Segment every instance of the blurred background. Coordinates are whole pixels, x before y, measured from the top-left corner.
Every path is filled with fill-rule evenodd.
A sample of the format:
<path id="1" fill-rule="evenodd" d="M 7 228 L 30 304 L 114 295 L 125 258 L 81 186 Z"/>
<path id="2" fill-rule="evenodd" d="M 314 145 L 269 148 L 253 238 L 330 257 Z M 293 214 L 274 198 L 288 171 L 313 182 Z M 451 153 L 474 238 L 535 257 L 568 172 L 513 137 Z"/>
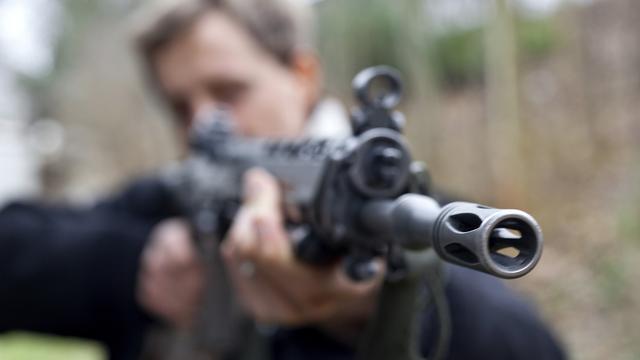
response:
<path id="1" fill-rule="evenodd" d="M 545 251 L 539 267 L 526 277 L 509 283 L 536 303 L 575 359 L 640 359 L 640 284 L 640 210 L 640 2 L 633 0 L 396 0 L 325 0 L 315 5 L 318 21 L 318 44 L 325 66 L 328 92 L 350 103 L 350 79 L 365 66 L 386 63 L 402 69 L 408 89 L 402 109 L 408 118 L 408 134 L 417 157 L 427 162 L 437 187 L 468 199 L 497 206 L 527 209 L 539 220 L 545 233 Z M 130 178 L 149 171 L 177 156 L 171 125 L 156 101 L 146 93 L 130 46 L 131 14 L 144 0 L 0 0 L 0 204 L 18 196 L 88 203 L 116 188 Z M 102 359 L 105 355 L 97 344 L 24 334 L 0 335 L 0 359 Z"/>

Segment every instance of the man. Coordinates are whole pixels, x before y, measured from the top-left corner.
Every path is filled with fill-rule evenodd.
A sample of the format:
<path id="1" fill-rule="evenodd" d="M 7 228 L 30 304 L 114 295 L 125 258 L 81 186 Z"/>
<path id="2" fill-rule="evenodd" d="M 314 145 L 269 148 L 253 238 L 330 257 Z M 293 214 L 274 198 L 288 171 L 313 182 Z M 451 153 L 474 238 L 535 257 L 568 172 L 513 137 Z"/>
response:
<path id="1" fill-rule="evenodd" d="M 321 80 L 319 64 L 310 46 L 309 20 L 304 8 L 291 1 L 209 1 L 190 1 L 165 9 L 141 34 L 139 44 L 152 83 L 171 107 L 184 128 L 192 126 L 198 115 L 222 106 L 230 110 L 239 132 L 247 136 L 298 137 L 309 131 L 307 121 L 319 103 Z M 279 203 L 279 189 L 273 178 L 261 171 L 251 171 L 245 178 L 245 201 L 224 243 L 224 255 L 235 286 L 244 305 L 258 321 L 283 325 L 312 325 L 344 344 L 353 345 L 372 311 L 383 272 L 366 283 L 355 283 L 348 280 L 340 264 L 319 270 L 301 263 L 295 258 L 282 224 L 283 218 Z M 450 291 L 455 335 L 451 352 L 452 358 L 471 358 L 483 349 L 490 358 L 558 358 L 560 354 L 552 340 L 528 308 L 495 281 L 479 274 L 457 268 L 451 271 Z M 161 315 L 164 307 L 163 301 L 172 287 L 162 274 L 172 270 L 170 251 L 165 251 L 164 261 L 154 261 L 155 271 L 143 262 L 143 286 L 140 293 L 141 301 Z M 186 226 L 174 223 L 171 233 L 157 232 L 150 249 L 173 246 L 195 259 Z M 193 300 L 184 300 L 185 315 L 178 318 L 188 319 Z M 255 266 L 250 277 L 242 275 L 243 263 Z M 435 326 L 431 324 L 426 332 L 433 333 Z M 492 336 L 502 339 L 496 343 Z M 167 284 L 154 286 L 154 282 Z"/>
<path id="2" fill-rule="evenodd" d="M 188 129 L 199 115 L 223 106 L 231 112 L 239 132 L 247 136 L 298 137 L 305 133 L 306 123 L 320 96 L 320 70 L 317 60 L 310 50 L 304 23 L 294 23 L 302 20 L 288 14 L 296 8 L 286 2 L 201 1 L 179 6 L 140 37 L 141 48 L 153 82 L 162 96 L 171 106 L 183 129 Z M 329 308 L 343 309 L 342 300 L 317 306 L 315 298 L 334 299 L 321 291 L 355 293 L 371 299 L 365 290 L 372 288 L 374 284 L 347 283 L 339 266 L 320 272 L 295 260 L 282 228 L 277 188 L 273 179 L 264 173 L 252 172 L 247 179 L 247 206 L 241 210 L 225 244 L 227 257 L 233 274 L 238 264 L 250 261 L 259 265 L 257 274 L 272 273 L 269 279 L 275 279 L 279 284 L 256 280 L 244 281 L 242 277 L 236 277 L 239 291 L 252 293 L 260 289 L 261 299 L 249 295 L 240 297 L 252 302 L 249 306 L 261 320 L 296 324 L 309 322 L 319 318 L 326 318 L 324 312 L 331 312 Z M 158 300 L 167 298 L 153 288 L 153 271 L 147 271 L 144 283 L 152 286 L 142 288 L 141 299 L 151 308 L 163 308 Z M 259 7 L 250 11 L 271 14 L 277 19 L 261 19 L 255 14 L 252 20 L 247 13 L 244 20 L 236 20 L 226 13 L 232 13 L 239 18 L 250 2 Z M 189 236 L 182 236 L 180 245 L 177 236 L 173 239 L 173 246 L 182 248 L 194 258 Z M 275 243 L 267 245 L 254 238 L 258 231 L 278 234 L 263 240 Z M 289 37 L 279 38 L 270 27 L 269 21 L 285 29 Z M 161 31 L 168 27 L 164 22 L 178 24 L 184 19 L 183 29 L 176 29 L 169 35 Z M 158 248 L 171 241 L 162 231 L 157 234 Z M 283 286 L 285 297 L 271 295 Z M 297 304 L 296 301 L 311 298 L 312 304 Z M 317 284 L 331 282 L 331 288 L 325 289 Z M 174 234 L 180 231 L 175 223 L 171 230 Z M 252 34 L 266 37 L 257 41 Z M 186 235 L 188 231 L 184 225 L 181 232 Z M 257 230 L 254 224 L 258 224 L 265 229 Z M 255 29 L 253 34 L 245 29 Z M 345 123 L 333 125 L 345 127 Z M 301 310 L 304 315 L 294 313 Z"/>
<path id="3" fill-rule="evenodd" d="M 124 193 L 86 212 L 18 205 L 6 209 L 0 217 L 0 240 L 13 245 L 0 260 L 2 274 L 11 274 L 4 288 L 0 288 L 0 312 L 8 307 L 14 312 L 0 315 L 0 329 L 22 328 L 96 338 L 109 344 L 114 358 L 134 358 L 149 316 L 185 328 L 191 328 L 202 298 L 204 270 L 194 248 L 188 226 L 180 217 L 162 184 L 152 179 L 139 182 Z M 232 112 L 237 131 L 247 136 L 298 137 L 312 130 L 307 120 L 319 106 L 321 83 L 320 66 L 311 49 L 304 8 L 281 0 L 191 0 L 172 3 L 160 9 L 141 32 L 139 44 L 151 83 L 174 112 L 183 135 L 205 113 L 223 107 Z M 347 278 L 340 264 L 321 268 L 308 266 L 295 259 L 283 225 L 283 214 L 279 206 L 280 190 L 275 180 L 262 170 L 253 170 L 245 175 L 245 199 L 223 244 L 224 259 L 238 296 L 248 313 L 260 322 L 279 326 L 272 338 L 270 350 L 275 359 L 352 358 L 354 345 L 372 313 L 384 271 L 382 264 L 371 280 L 357 283 Z M 495 359 L 557 359 L 563 356 L 556 343 L 529 307 L 492 278 L 452 266 L 447 287 L 453 326 L 450 359 L 490 358 Z M 424 355 L 431 349 L 438 325 L 429 310 L 424 315 L 421 340 Z M 40 289 L 29 288 L 40 279 L 52 280 Z M 75 293 L 64 294 L 55 287 L 62 283 Z M 13 256 L 22 252 L 36 252 L 37 256 Z"/>

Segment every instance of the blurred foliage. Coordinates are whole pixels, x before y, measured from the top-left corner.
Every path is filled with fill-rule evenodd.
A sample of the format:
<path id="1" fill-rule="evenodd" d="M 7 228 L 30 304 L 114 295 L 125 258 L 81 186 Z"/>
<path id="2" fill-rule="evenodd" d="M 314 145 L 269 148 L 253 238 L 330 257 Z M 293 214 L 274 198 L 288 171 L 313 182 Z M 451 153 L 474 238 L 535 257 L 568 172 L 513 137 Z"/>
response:
<path id="1" fill-rule="evenodd" d="M 32 335 L 17 333 L 0 337 L 0 359 L 5 360 L 34 360 L 38 359 L 55 360 L 90 360 L 105 359 L 106 355 L 102 347 L 96 343 L 86 341 L 65 339 L 65 338 Z"/>
<path id="2" fill-rule="evenodd" d="M 596 262 L 596 271 L 597 275 L 596 280 L 602 296 L 604 299 L 603 303 L 608 307 L 614 307 L 621 306 L 623 301 L 627 298 L 627 294 L 630 283 L 629 272 L 627 268 L 627 262 L 617 257 L 603 257 Z"/>
<path id="3" fill-rule="evenodd" d="M 455 87 L 482 82 L 484 75 L 484 31 L 480 28 L 475 28 L 471 29 L 458 29 L 439 35 L 435 40 L 429 58 L 430 64 L 434 69 L 440 84 L 445 87 Z"/>
<path id="4" fill-rule="evenodd" d="M 484 79 L 485 67 L 485 30 L 483 26 L 466 29 L 452 29 L 435 36 L 432 47 L 428 52 L 428 58 L 434 74 L 436 74 L 440 85 L 445 88 L 458 87 L 481 83 Z M 551 54 L 557 42 L 558 35 L 554 30 L 552 22 L 549 18 L 533 19 L 521 19 L 516 22 L 517 44 L 521 59 L 528 61 L 539 60 Z"/>
<path id="5" fill-rule="evenodd" d="M 640 187 L 636 186 L 626 190 L 626 195 L 617 212 L 617 231 L 620 239 L 630 246 L 640 250 Z M 640 165 L 636 165 L 631 171 L 630 179 L 632 184 L 640 184 Z M 640 153 L 635 156 L 640 158 Z"/>
<path id="6" fill-rule="evenodd" d="M 632 245 L 640 248 L 640 196 L 636 196 L 632 197 L 635 203 L 624 206 L 622 210 L 619 212 L 618 219 L 618 228 L 620 237 Z"/>
<path id="7" fill-rule="evenodd" d="M 387 64 L 397 67 L 404 73 L 410 73 L 406 51 L 398 51 L 406 45 L 407 39 L 418 39 L 411 45 L 417 45 L 417 49 L 412 49 L 412 55 L 421 58 L 413 60 L 430 67 L 430 73 L 434 74 L 439 85 L 445 88 L 458 87 L 483 82 L 485 66 L 484 25 L 465 27 L 452 27 L 442 31 L 430 31 L 427 17 L 423 15 L 412 21 L 408 13 L 413 10 L 420 10 L 420 6 L 417 1 L 407 1 L 402 4 L 381 0 L 350 0 L 352 1 L 328 2 L 319 7 L 319 48 L 327 68 L 345 74 L 354 74 L 364 67 L 379 64 Z M 551 54 L 557 43 L 559 36 L 554 28 L 552 19 L 548 17 L 532 18 L 521 17 L 516 21 L 517 43 L 521 58 L 530 61 L 541 59 Z M 355 16 L 366 10 L 367 16 Z M 340 80 L 345 76 L 338 76 Z"/>
<path id="8" fill-rule="evenodd" d="M 558 32 L 553 22 L 553 18 L 546 17 L 538 19 L 522 19 L 516 23 L 516 27 L 519 49 L 521 58 L 529 61 L 542 59 L 550 55 L 557 46 L 563 34 Z"/>
<path id="9" fill-rule="evenodd" d="M 402 23 L 397 4 L 383 0 L 354 0 L 350 1 L 337 1 L 321 3 L 318 9 L 318 42 L 319 51 L 322 56 L 325 68 L 331 70 L 327 77 L 330 82 L 335 79 L 344 82 L 364 67 L 380 64 L 388 64 L 404 70 L 405 66 L 396 49 L 396 43 L 406 30 Z M 340 84 L 334 87 L 330 84 L 330 89 L 344 95 L 344 85 Z M 362 13 L 366 8 L 366 16 L 353 16 Z"/>

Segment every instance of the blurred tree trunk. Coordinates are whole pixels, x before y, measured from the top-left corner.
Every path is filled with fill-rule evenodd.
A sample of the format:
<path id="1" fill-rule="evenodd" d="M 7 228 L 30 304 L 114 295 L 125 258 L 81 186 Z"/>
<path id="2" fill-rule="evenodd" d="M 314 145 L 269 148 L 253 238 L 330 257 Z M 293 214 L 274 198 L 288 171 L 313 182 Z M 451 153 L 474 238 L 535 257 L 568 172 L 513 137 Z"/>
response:
<path id="1" fill-rule="evenodd" d="M 49 163 L 44 170 L 44 195 L 53 199 L 62 198 L 83 201 L 92 201 L 124 180 L 148 172 L 176 156 L 176 146 L 170 123 L 166 122 L 147 97 L 136 68 L 136 60 L 130 46 L 129 19 L 123 16 L 133 7 L 133 2 L 117 1 L 96 2 L 76 1 L 66 1 L 63 8 L 65 23 L 57 48 L 55 69 L 42 87 L 38 100 L 43 111 L 39 116 L 58 120 L 65 127 L 66 141 L 60 156 Z"/>
<path id="2" fill-rule="evenodd" d="M 411 0 L 397 4 L 401 7 L 400 18 L 405 19 L 406 23 L 402 31 L 398 33 L 397 50 L 406 67 L 404 78 L 406 87 L 405 96 L 405 103 L 413 105 L 405 108 L 408 121 L 406 130 L 414 151 L 414 155 L 417 159 L 426 161 L 429 165 L 438 168 L 437 160 L 444 157 L 438 156 L 440 132 L 439 127 L 440 122 L 439 97 L 435 76 L 427 60 L 432 37 L 428 30 L 429 25 L 425 12 L 423 0 Z"/>
<path id="3" fill-rule="evenodd" d="M 635 0 L 630 2 L 632 3 L 629 13 L 631 17 L 632 31 L 633 36 L 638 40 L 640 37 L 640 1 Z M 640 92 L 640 43 L 636 40 L 634 48 L 635 52 L 633 60 L 633 67 L 637 71 L 632 75 L 634 78 L 634 86 L 633 90 L 637 97 Z M 640 139 L 640 120 L 636 119 L 636 121 L 632 122 L 633 126 L 631 130 L 632 138 L 636 139 Z M 636 149 L 636 159 L 640 154 L 640 141 L 634 141 Z M 634 114 L 638 114 L 638 110 L 634 110 Z M 636 101 L 636 108 L 639 103 Z"/>
<path id="4" fill-rule="evenodd" d="M 526 174 L 523 162 L 522 149 L 519 98 L 518 64 L 513 9 L 510 0 L 494 0 L 489 8 L 490 14 L 486 34 L 486 58 L 487 96 L 487 142 L 489 149 L 489 163 L 493 185 L 493 200 L 497 204 L 519 205 L 523 203 Z"/>

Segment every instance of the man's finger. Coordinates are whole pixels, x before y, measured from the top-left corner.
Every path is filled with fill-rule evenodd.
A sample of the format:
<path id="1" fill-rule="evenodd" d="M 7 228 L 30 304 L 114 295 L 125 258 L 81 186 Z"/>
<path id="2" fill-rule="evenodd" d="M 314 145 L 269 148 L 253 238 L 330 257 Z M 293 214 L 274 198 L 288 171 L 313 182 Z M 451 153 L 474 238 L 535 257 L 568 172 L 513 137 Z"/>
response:
<path id="1" fill-rule="evenodd" d="M 198 265 L 199 261 L 196 252 L 187 223 L 182 220 L 172 220 L 166 225 L 167 227 L 162 243 L 164 250 L 169 256 L 171 262 L 171 266 L 174 270 L 178 270 L 178 268 L 184 268 Z"/>
<path id="2" fill-rule="evenodd" d="M 261 216 L 275 216 L 279 221 L 281 211 L 280 207 L 281 203 L 281 193 L 279 185 L 276 179 L 266 171 L 259 168 L 252 168 L 245 173 L 244 178 L 244 201 L 243 205 L 251 209 L 254 214 Z"/>
<path id="3" fill-rule="evenodd" d="M 267 216 L 254 218 L 254 227 L 258 241 L 258 256 L 255 260 L 261 263 L 268 268 L 273 269 L 273 267 L 281 267 L 290 268 L 296 260 L 293 253 L 292 246 L 287 233 L 282 223 L 277 222 L 276 220 Z"/>
<path id="4" fill-rule="evenodd" d="M 238 212 L 231 228 L 223 244 L 223 253 L 233 254 L 236 257 L 246 257 L 253 258 L 257 250 L 257 235 L 253 223 L 254 217 L 249 208 L 243 206 Z"/>
<path id="5" fill-rule="evenodd" d="M 288 297 L 273 287 L 267 278 L 263 277 L 263 273 L 259 271 L 250 276 L 245 275 L 241 269 L 243 260 L 234 257 L 229 255 L 225 255 L 224 259 L 235 289 L 238 294 L 240 299 L 245 307 L 257 321 L 265 323 L 296 325 L 301 317 L 298 310 L 293 305 Z"/>

